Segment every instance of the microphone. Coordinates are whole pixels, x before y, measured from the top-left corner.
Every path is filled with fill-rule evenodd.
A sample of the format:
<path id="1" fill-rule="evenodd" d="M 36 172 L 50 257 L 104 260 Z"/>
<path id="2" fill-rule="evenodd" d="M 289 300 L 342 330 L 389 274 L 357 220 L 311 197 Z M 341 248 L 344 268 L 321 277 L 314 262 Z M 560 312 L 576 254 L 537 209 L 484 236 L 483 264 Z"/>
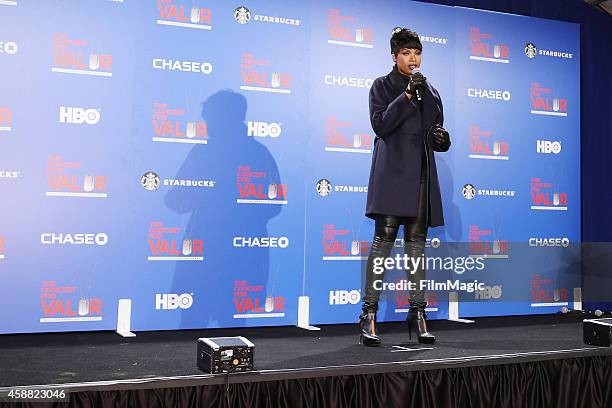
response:
<path id="1" fill-rule="evenodd" d="M 415 94 L 417 101 L 421 102 L 422 100 L 422 95 L 421 91 L 420 86 L 416 86 L 415 89 Z M 413 74 L 421 73 L 420 68 L 417 67 L 412 70 L 412 74 L 415 75 Z"/>

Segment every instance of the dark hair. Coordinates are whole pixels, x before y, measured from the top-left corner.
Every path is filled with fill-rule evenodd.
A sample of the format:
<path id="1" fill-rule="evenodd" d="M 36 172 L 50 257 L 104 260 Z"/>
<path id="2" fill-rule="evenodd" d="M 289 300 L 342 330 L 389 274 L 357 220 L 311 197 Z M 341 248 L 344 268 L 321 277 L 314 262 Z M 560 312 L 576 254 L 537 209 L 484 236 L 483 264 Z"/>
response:
<path id="1" fill-rule="evenodd" d="M 390 40 L 390 45 L 392 54 L 397 55 L 402 48 L 417 49 L 422 51 L 422 46 L 421 42 L 417 33 L 408 29 L 404 28 L 398 28 L 393 30 L 393 33 Z"/>

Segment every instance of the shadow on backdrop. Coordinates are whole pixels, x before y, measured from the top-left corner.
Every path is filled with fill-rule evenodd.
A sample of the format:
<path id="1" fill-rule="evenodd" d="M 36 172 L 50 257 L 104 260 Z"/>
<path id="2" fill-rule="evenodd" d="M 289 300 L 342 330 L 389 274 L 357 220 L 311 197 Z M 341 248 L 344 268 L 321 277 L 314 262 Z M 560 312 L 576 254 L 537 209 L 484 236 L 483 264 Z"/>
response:
<path id="1" fill-rule="evenodd" d="M 249 326 L 250 319 L 234 318 L 235 314 L 264 313 L 267 294 L 269 269 L 269 249 L 261 247 L 244 247 L 242 237 L 268 237 L 267 226 L 269 220 L 280 213 L 281 205 L 238 203 L 239 199 L 257 199 L 270 195 L 268 189 L 271 184 L 278 186 L 281 182 L 276 163 L 267 148 L 248 135 L 245 121 L 247 102 L 244 96 L 231 90 L 221 90 L 208 97 L 202 104 L 202 117 L 206 121 L 209 138 L 208 144 L 195 144 L 178 171 L 176 178 L 188 180 L 214 180 L 213 188 L 198 188 L 172 187 L 164 198 L 167 207 L 180 214 L 190 214 L 185 231 L 185 239 L 197 238 L 203 240 L 203 262 L 177 262 L 172 287 L 174 293 L 194 293 L 192 307 L 182 311 L 180 328 Z"/>

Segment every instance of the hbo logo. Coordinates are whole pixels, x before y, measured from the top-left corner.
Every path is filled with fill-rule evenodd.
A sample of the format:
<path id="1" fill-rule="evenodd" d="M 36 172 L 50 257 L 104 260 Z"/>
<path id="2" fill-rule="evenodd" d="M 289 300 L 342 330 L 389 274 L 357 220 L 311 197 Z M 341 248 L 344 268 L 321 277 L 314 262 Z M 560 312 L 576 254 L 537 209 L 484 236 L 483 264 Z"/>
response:
<path id="1" fill-rule="evenodd" d="M 550 142 L 552 141 L 542 140 L 537 140 L 537 152 L 540 153 L 550 153 L 557 154 L 561 152 L 561 143 L 558 141 Z"/>
<path id="2" fill-rule="evenodd" d="M 345 291 L 347 290 L 338 290 L 334 291 L 330 291 L 329 296 L 329 305 L 337 305 L 356 304 L 360 301 L 361 297 L 360 292 L 357 290 Z"/>
<path id="3" fill-rule="evenodd" d="M 156 309 L 159 310 L 161 309 L 166 310 L 174 310 L 180 307 L 182 309 L 187 309 L 191 307 L 193 303 L 193 299 L 192 294 L 184 293 L 180 295 L 174 294 L 156 294 Z"/>
<path id="4" fill-rule="evenodd" d="M 502 285 L 496 285 L 492 286 L 485 286 L 483 290 L 475 291 L 475 299 L 485 300 L 496 299 L 501 298 L 502 294 Z"/>
<path id="5" fill-rule="evenodd" d="M 97 124 L 100 120 L 100 114 L 99 110 L 95 109 L 86 109 L 75 107 L 65 107 L 60 107 L 59 118 L 60 123 L 82 124 L 85 123 L 91 125 Z"/>
<path id="6" fill-rule="evenodd" d="M 282 131 L 281 124 L 279 123 L 274 123 L 258 122 L 248 121 L 248 136 L 263 137 L 269 137 L 274 138 L 279 137 Z"/>

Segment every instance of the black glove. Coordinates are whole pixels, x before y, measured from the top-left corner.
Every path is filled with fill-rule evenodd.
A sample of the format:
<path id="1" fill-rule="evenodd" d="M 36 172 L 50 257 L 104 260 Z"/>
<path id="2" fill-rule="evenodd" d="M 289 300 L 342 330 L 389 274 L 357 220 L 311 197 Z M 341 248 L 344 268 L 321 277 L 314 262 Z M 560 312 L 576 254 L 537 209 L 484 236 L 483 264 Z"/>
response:
<path id="1" fill-rule="evenodd" d="M 426 81 L 426 77 L 424 77 L 422 73 L 418 72 L 410 76 L 410 79 L 405 91 L 406 93 L 411 95 L 415 95 L 415 91 L 416 87 L 420 86 Z"/>
<path id="2" fill-rule="evenodd" d="M 451 144 L 449 132 L 439 124 L 435 124 L 432 129 L 432 137 L 435 147 L 438 147 L 435 150 L 444 152 L 448 150 Z"/>

